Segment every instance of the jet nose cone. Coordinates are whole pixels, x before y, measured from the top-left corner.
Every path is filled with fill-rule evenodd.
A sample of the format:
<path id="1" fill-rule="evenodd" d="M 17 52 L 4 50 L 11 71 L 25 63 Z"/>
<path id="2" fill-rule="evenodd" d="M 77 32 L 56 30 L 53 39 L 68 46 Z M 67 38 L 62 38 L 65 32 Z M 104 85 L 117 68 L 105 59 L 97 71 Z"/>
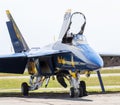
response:
<path id="1" fill-rule="evenodd" d="M 93 70 L 95 70 L 99 69 L 103 67 L 103 62 L 102 58 L 98 55 L 96 56 L 95 54 L 94 56 L 90 56 L 89 59 L 90 62 L 88 63 L 88 67 Z"/>
<path id="2" fill-rule="evenodd" d="M 102 58 L 98 55 L 99 56 L 93 56 L 96 58 L 92 59 L 91 58 L 92 63 L 97 67 L 95 68 L 99 68 L 98 69 L 103 67 L 103 62 Z"/>
<path id="3" fill-rule="evenodd" d="M 85 56 L 87 60 L 88 65 L 90 69 L 99 69 L 103 67 L 103 61 L 101 57 L 100 58 L 99 54 L 96 53 L 90 46 L 86 45 L 81 45 L 80 47 L 83 51 L 83 53 Z"/>

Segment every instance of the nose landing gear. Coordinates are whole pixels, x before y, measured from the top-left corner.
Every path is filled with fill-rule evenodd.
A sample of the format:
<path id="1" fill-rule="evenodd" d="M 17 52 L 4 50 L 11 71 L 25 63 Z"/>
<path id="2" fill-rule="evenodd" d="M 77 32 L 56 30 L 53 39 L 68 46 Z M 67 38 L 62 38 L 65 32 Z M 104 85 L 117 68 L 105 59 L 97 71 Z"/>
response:
<path id="1" fill-rule="evenodd" d="M 69 94 L 71 98 L 76 97 L 74 96 L 80 97 L 87 96 L 86 85 L 84 81 L 80 81 L 79 88 L 75 89 L 77 88 L 71 87 L 70 89 L 70 93 Z"/>
<path id="2" fill-rule="evenodd" d="M 69 95 L 70 95 L 71 98 L 76 97 L 74 96 L 80 97 L 87 96 L 86 86 L 85 81 L 79 81 L 80 79 L 80 74 L 78 72 L 73 75 L 73 73 L 71 73 L 72 75 L 70 77 L 70 82 L 71 86 Z"/>

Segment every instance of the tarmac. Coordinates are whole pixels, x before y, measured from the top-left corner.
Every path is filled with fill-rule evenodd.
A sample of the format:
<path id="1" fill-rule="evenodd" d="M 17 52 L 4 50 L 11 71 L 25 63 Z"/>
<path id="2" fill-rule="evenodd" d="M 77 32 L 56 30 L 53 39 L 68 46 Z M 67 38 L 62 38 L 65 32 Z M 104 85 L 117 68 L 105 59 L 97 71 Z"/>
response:
<path id="1" fill-rule="evenodd" d="M 37 94 L 39 93 L 35 94 L 35 93 L 29 96 L 25 97 L 21 96 L 17 96 L 16 94 L 10 94 L 3 97 L 0 97 L 0 105 L 120 105 L 120 93 L 116 93 L 102 94 L 90 94 L 87 96 L 83 97 L 79 98 L 81 97 L 70 98 L 68 94 L 64 93 L 53 93 L 45 94 L 47 93 Z"/>

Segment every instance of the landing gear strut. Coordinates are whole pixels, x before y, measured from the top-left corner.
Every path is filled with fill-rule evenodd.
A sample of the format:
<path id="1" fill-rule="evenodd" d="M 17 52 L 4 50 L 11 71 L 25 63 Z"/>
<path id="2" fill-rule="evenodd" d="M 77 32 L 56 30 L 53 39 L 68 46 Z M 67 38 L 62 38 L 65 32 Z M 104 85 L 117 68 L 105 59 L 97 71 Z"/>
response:
<path id="1" fill-rule="evenodd" d="M 31 75 L 30 78 L 30 82 L 29 80 L 30 86 L 27 86 L 29 85 L 25 82 L 24 81 L 21 85 L 21 91 L 24 96 L 28 96 L 30 90 L 31 91 L 35 90 L 42 86 L 43 83 L 46 78 L 47 81 L 45 86 L 47 86 L 49 81 L 48 82 L 49 77 L 45 77 L 36 75 Z"/>

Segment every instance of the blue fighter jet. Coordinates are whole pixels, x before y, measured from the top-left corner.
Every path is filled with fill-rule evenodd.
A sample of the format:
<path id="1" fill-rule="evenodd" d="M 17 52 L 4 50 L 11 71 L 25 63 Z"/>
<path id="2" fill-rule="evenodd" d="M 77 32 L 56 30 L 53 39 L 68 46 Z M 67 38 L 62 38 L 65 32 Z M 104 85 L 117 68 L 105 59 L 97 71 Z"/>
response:
<path id="1" fill-rule="evenodd" d="M 104 67 L 105 66 L 109 66 L 118 65 L 120 61 L 116 63 L 112 63 L 118 59 L 118 56 L 114 55 L 100 55 L 93 50 L 87 42 L 86 38 L 83 34 L 86 23 L 86 19 L 83 13 L 79 12 L 71 13 L 71 10 L 67 10 L 65 13 L 63 22 L 61 30 L 59 36 L 58 40 L 54 43 L 46 46 L 42 48 L 30 49 L 24 39 L 13 18 L 9 11 L 7 9 L 6 13 L 8 17 L 9 21 L 6 22 L 9 33 L 14 50 L 14 54 L 5 55 L 1 55 L 0 58 L 0 72 L 6 73 L 10 73 L 23 74 L 26 68 L 27 68 L 29 75 L 30 73 L 30 78 L 29 85 L 25 82 L 21 84 L 21 86 L 22 94 L 26 96 L 27 95 L 29 94 L 29 91 L 33 91 L 41 87 L 44 81 L 46 81 L 45 87 L 46 85 L 46 88 L 49 82 L 50 78 L 55 76 L 57 80 L 62 86 L 66 88 L 67 87 L 67 83 L 65 81 L 66 78 L 69 81 L 70 85 L 70 97 L 75 97 L 76 95 L 79 97 L 86 96 L 87 94 L 85 81 L 80 81 L 80 75 L 83 74 L 87 74 L 87 76 L 90 76 L 91 71 L 98 71 L 98 76 L 101 78 L 99 71 L 103 66 L 103 59 L 105 63 Z M 103 85 L 101 80 L 101 82 L 102 86 L 104 91 L 104 89 Z"/>

